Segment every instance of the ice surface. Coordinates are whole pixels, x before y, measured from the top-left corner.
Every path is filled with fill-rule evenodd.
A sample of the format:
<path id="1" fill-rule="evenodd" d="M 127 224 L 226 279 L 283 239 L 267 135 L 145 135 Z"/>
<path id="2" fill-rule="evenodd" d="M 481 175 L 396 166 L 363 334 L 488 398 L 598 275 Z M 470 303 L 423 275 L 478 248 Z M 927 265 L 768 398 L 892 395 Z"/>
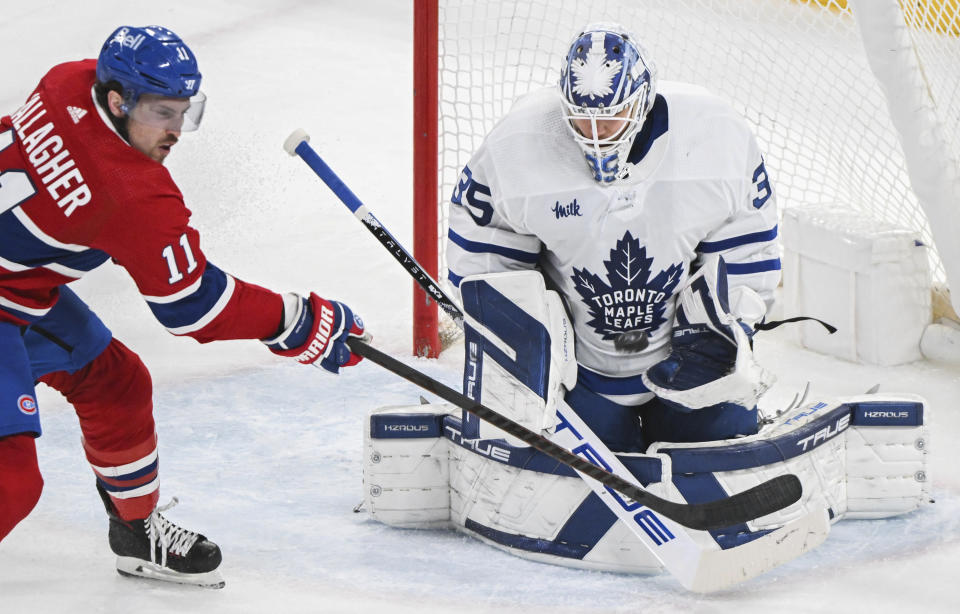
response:
<path id="1" fill-rule="evenodd" d="M 109 264 L 74 286 L 121 339 L 141 354 L 153 373 L 162 471 L 162 502 L 176 494 L 182 503 L 168 514 L 175 521 L 205 533 L 223 547 L 226 588 L 217 592 L 118 577 L 106 540 L 106 521 L 81 449 L 76 417 L 62 398 L 41 386 L 39 397 L 44 435 L 37 443 L 46 487 L 36 510 L 0 544 L 0 610 L 3 614 L 79 612 L 520 612 L 955 612 L 956 579 L 960 566 L 960 453 L 951 443 L 960 431 L 960 371 L 928 363 L 889 368 L 862 367 L 798 349 L 778 330 L 759 338 L 758 355 L 781 379 L 768 401 L 787 400 L 810 379 L 813 394 L 854 394 L 881 383 L 881 390 L 914 392 L 927 396 L 933 413 L 932 469 L 937 503 L 902 519 L 840 523 L 823 547 L 773 572 L 719 595 L 689 595 L 667 575 L 649 578 L 565 569 L 518 559 L 453 532 L 392 530 L 351 511 L 360 500 L 363 415 L 374 406 L 416 402 L 421 392 L 368 362 L 336 378 L 274 358 L 254 341 L 203 345 L 168 335 L 152 317 L 124 271 Z M 119 24 L 163 23 L 183 36 L 198 55 L 209 100 L 202 130 L 184 136 L 167 163 L 184 193 L 210 260 L 236 276 L 279 290 L 310 290 L 347 302 L 363 315 L 380 348 L 400 357 L 410 354 L 411 285 L 404 272 L 301 162 L 282 151 L 283 140 L 296 128 L 306 128 L 316 149 L 399 239 L 410 241 L 412 3 L 393 0 L 261 1 L 72 2 L 0 0 L 1 113 L 14 110 L 53 63 L 95 55 L 103 39 Z M 438 361 L 408 360 L 454 387 L 460 379 L 458 359 L 451 353 Z"/>

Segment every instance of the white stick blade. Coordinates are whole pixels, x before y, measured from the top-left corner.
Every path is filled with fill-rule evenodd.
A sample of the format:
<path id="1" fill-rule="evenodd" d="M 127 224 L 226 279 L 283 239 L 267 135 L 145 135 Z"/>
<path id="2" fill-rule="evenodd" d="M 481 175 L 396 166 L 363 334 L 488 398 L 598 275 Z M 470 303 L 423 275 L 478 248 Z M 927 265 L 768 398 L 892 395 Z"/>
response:
<path id="1" fill-rule="evenodd" d="M 685 587 L 695 592 L 704 593 L 719 591 L 750 579 L 789 561 L 820 545 L 829 534 L 830 526 L 828 513 L 825 508 L 821 508 L 787 524 L 782 527 L 748 543 L 730 549 L 704 552 L 701 556 L 696 573 L 688 586 L 685 582 Z"/>

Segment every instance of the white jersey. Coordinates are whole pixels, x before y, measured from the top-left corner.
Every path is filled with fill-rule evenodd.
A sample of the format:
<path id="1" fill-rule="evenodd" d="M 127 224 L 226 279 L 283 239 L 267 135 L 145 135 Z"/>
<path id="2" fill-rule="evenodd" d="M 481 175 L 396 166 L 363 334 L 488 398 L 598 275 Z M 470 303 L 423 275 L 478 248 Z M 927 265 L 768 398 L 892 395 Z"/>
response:
<path id="1" fill-rule="evenodd" d="M 641 402 L 650 396 L 638 375 L 668 354 L 676 294 L 703 254 L 720 253 L 727 262 L 730 284 L 752 286 L 769 304 L 780 276 L 776 205 L 760 152 L 748 125 L 727 103 L 696 86 L 662 83 L 655 103 L 628 157 L 629 177 L 613 185 L 599 185 L 564 123 L 559 92 L 553 87 L 525 96 L 491 131 L 463 171 L 451 199 L 447 250 L 449 277 L 456 286 L 467 275 L 538 267 L 565 302 L 574 327 L 580 382 L 594 391 L 622 402 Z"/>

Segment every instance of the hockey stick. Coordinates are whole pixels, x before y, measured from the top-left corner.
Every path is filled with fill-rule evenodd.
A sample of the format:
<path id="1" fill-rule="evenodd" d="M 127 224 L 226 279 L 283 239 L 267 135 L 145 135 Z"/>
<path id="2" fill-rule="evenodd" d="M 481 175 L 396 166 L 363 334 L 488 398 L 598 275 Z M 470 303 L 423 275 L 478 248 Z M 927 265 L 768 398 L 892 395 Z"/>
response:
<path id="1" fill-rule="evenodd" d="M 793 474 L 781 475 L 730 497 L 702 504 L 685 504 L 665 500 L 591 462 L 546 438 L 507 418 L 501 414 L 471 399 L 423 373 L 376 349 L 359 339 L 353 337 L 347 342 L 353 353 L 366 358 L 399 376 L 459 407 L 526 443 L 537 450 L 591 478 L 624 494 L 638 504 L 660 513 L 689 528 L 704 531 L 732 526 L 775 512 L 799 500 L 802 490 L 800 480 Z"/>
<path id="2" fill-rule="evenodd" d="M 284 149 L 292 156 L 299 156 L 363 224 L 409 273 L 415 281 L 454 321 L 461 329 L 463 326 L 463 313 L 454 301 L 443 292 L 439 285 L 419 264 L 414 258 L 391 234 L 313 149 L 309 144 L 309 135 L 303 129 L 297 129 L 284 141 Z"/>

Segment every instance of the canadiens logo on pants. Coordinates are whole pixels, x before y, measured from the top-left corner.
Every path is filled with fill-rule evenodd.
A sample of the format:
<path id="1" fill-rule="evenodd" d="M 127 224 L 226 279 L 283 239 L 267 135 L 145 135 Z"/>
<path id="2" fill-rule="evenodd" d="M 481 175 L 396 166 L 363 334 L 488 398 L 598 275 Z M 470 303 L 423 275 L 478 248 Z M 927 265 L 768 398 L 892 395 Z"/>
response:
<path id="1" fill-rule="evenodd" d="M 34 415 L 37 411 L 37 404 L 34 398 L 30 395 L 21 395 L 16 402 L 21 412 L 27 415 Z"/>

